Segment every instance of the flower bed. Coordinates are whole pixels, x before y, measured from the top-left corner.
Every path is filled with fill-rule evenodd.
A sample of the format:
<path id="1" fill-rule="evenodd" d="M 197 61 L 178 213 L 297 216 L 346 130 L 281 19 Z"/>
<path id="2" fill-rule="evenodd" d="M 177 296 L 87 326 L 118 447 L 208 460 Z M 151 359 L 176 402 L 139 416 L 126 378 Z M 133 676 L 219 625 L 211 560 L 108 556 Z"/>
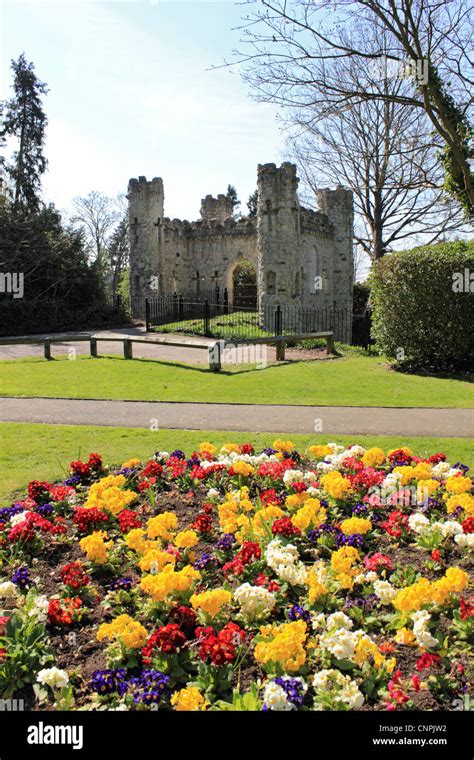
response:
<path id="1" fill-rule="evenodd" d="M 361 710 L 458 709 L 467 695 L 470 676 L 467 670 L 474 609 L 468 588 L 474 525 L 474 498 L 467 466 L 448 463 L 442 452 L 422 460 L 405 447 L 391 452 L 354 446 L 312 446 L 304 453 L 296 452 L 291 441 L 276 440 L 272 448 L 256 453 L 250 444 L 227 444 L 219 451 L 207 441 L 188 457 L 181 451 L 159 452 L 148 463 L 132 459 L 119 467 L 106 467 L 98 454 L 91 454 L 87 462 L 71 462 L 71 477 L 59 484 L 31 481 L 26 498 L 0 510 L 0 556 L 3 570 L 0 585 L 0 696 L 24 699 L 27 709 L 300 710 Z"/>

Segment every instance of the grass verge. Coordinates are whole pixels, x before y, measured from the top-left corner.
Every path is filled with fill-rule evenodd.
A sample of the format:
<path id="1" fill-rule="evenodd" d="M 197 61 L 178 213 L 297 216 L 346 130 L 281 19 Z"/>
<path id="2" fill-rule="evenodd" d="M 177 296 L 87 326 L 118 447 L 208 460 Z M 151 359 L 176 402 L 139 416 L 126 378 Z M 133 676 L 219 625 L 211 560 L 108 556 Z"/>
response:
<path id="1" fill-rule="evenodd" d="M 226 366 L 221 373 L 210 373 L 207 367 L 145 359 L 126 360 L 118 357 L 80 357 L 70 362 L 65 355 L 49 361 L 37 357 L 0 361 L 0 395 L 143 400 L 220 402 L 256 404 L 283 404 L 351 406 L 424 407 L 474 407 L 472 384 L 468 379 L 452 379 L 399 373 L 389 368 L 382 358 L 354 354 L 332 361 L 292 362 L 259 369 L 254 366 Z"/>
<path id="2" fill-rule="evenodd" d="M 22 492 L 31 479 L 52 480 L 68 477 L 68 462 L 88 455 L 92 450 L 102 454 L 106 462 L 120 464 L 131 457 L 148 458 L 157 450 L 173 450 L 179 448 L 189 453 L 202 441 L 209 440 L 218 445 L 231 441 L 240 443 L 250 441 L 257 447 L 269 446 L 278 435 L 268 433 L 245 433 L 241 432 L 164 430 L 154 431 L 139 429 L 18 423 L 0 423 L 0 471 L 2 475 L 0 486 L 0 506 L 7 506 L 8 499 Z M 458 461 L 471 465 L 473 458 L 472 440 L 459 438 L 405 438 L 385 436 L 330 436 L 331 441 L 343 444 L 358 443 L 366 447 L 379 446 L 385 450 L 406 444 L 422 457 L 443 450 L 452 464 Z M 290 436 L 299 450 L 313 443 L 328 443 L 328 435 L 295 434 Z"/>

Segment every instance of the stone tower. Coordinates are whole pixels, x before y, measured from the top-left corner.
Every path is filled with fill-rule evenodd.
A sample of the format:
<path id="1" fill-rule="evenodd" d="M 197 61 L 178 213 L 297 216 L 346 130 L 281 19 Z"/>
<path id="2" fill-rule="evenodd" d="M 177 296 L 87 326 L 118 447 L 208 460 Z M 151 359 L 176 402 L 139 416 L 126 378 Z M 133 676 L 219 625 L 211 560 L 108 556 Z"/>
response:
<path id="1" fill-rule="evenodd" d="M 161 261 L 160 251 L 162 247 L 163 229 L 164 195 L 163 182 L 161 178 L 155 178 L 149 183 L 143 175 L 137 179 L 130 179 L 128 186 L 129 216 L 130 256 L 131 265 L 130 290 L 132 298 L 151 295 L 154 289 L 155 296 L 159 288 L 152 288 L 152 284 L 157 282 L 151 278 L 161 278 L 165 262 Z"/>
<path id="2" fill-rule="evenodd" d="M 317 195 L 318 205 L 322 213 L 327 216 L 333 227 L 333 280 L 331 284 L 332 306 L 338 309 L 346 309 L 352 313 L 353 289 L 353 192 L 339 185 L 334 190 L 324 189 L 319 190 Z"/>
<path id="3" fill-rule="evenodd" d="M 258 166 L 257 182 L 258 196 L 257 225 L 259 310 L 262 317 L 265 306 L 297 304 L 299 294 L 295 292 L 295 272 L 300 268 L 298 240 L 299 236 L 299 204 L 297 194 L 298 181 L 295 164 L 285 162 L 278 168 L 272 163 Z"/>

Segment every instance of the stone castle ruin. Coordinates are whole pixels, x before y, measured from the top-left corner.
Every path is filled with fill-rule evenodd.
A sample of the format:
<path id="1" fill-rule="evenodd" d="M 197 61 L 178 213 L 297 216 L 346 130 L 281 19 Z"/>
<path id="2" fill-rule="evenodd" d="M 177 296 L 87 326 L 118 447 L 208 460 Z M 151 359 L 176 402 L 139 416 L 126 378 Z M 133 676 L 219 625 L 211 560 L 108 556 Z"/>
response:
<path id="1" fill-rule="evenodd" d="M 297 193 L 298 181 L 295 164 L 285 162 L 279 168 L 273 163 L 258 165 L 257 188 L 257 215 L 234 218 L 231 200 L 227 195 L 207 196 L 201 202 L 201 219 L 194 222 L 164 217 L 164 189 L 161 177 L 148 182 L 144 176 L 128 181 L 130 246 L 130 285 L 132 305 L 144 297 L 163 296 L 182 293 L 198 299 L 205 293 L 226 291 L 229 304 L 238 301 L 237 286 L 239 271 L 245 268 L 247 284 L 251 286 L 253 275 L 262 328 L 273 329 L 263 323 L 272 307 L 306 307 L 352 311 L 352 283 L 353 207 L 352 192 L 339 186 L 335 190 L 323 189 L 317 192 L 318 212 L 301 207 Z M 337 339 L 350 343 L 351 319 L 346 319 L 344 327 L 338 330 Z"/>

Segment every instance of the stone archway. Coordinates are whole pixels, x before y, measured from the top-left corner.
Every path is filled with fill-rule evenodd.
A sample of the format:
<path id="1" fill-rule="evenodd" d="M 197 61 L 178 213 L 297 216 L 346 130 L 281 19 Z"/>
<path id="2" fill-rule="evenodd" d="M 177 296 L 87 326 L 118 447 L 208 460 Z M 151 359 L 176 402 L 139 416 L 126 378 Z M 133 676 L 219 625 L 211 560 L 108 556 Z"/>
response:
<path id="1" fill-rule="evenodd" d="M 227 284 L 229 300 L 234 306 L 253 309 L 257 308 L 257 278 L 255 265 L 249 259 L 239 258 L 229 269 L 228 273 Z"/>

